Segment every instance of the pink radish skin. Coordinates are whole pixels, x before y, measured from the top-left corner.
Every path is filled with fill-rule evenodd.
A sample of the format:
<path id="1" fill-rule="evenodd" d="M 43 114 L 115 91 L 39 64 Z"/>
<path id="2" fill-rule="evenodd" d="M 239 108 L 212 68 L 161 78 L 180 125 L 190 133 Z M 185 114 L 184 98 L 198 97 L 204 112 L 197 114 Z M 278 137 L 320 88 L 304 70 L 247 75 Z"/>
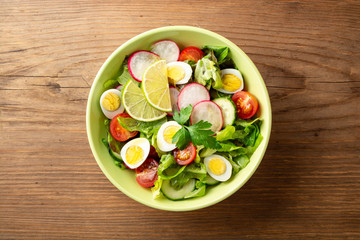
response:
<path id="1" fill-rule="evenodd" d="M 123 86 L 121 85 L 117 86 L 116 89 L 120 91 L 120 88 Z"/>
<path id="2" fill-rule="evenodd" d="M 151 51 L 156 54 L 160 56 L 161 59 L 165 59 L 167 63 L 177 61 L 179 57 L 180 53 L 180 49 L 176 43 L 174 41 L 170 40 L 162 40 L 155 42 L 151 47 Z"/>
<path id="3" fill-rule="evenodd" d="M 218 132 L 222 129 L 223 125 L 223 117 L 221 108 L 215 103 L 211 101 L 207 100 L 199 102 L 195 105 L 192 112 L 190 117 L 190 121 L 191 125 L 195 124 L 201 120 L 206 121 L 212 124 L 211 128 L 210 128 L 213 132 L 217 133 Z"/>
<path id="4" fill-rule="evenodd" d="M 160 58 L 157 54 L 147 51 L 142 50 L 140 51 L 134 52 L 130 57 L 128 62 L 128 66 L 129 72 L 134 79 L 139 82 L 141 82 L 143 74 L 147 68 L 148 67 L 152 64 L 159 60 L 160 60 Z"/>
<path id="5" fill-rule="evenodd" d="M 207 89 L 202 85 L 198 83 L 191 83 L 187 85 L 186 85 L 180 92 L 177 103 L 178 107 L 179 110 L 188 106 L 191 104 L 193 107 L 198 103 L 205 100 L 210 100 L 210 95 Z"/>
<path id="6" fill-rule="evenodd" d="M 180 92 L 173 86 L 171 86 L 169 87 L 170 93 L 171 102 L 172 108 L 172 112 L 168 112 L 167 115 L 172 117 L 174 115 L 175 111 L 179 111 L 178 110 L 177 102 L 178 98 Z"/>

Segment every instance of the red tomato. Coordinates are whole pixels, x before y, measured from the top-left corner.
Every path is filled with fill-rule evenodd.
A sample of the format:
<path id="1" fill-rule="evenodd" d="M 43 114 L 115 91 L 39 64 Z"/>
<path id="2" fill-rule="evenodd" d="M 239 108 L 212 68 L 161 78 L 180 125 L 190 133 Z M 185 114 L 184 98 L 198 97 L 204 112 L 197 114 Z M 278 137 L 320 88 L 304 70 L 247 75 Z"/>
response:
<path id="1" fill-rule="evenodd" d="M 196 62 L 202 58 L 203 57 L 203 53 L 199 48 L 195 47 L 188 47 L 184 49 L 183 49 L 179 57 L 179 61 L 192 60 Z"/>
<path id="2" fill-rule="evenodd" d="M 141 166 L 135 169 L 136 177 L 136 181 L 143 187 L 152 187 L 157 179 L 158 178 L 157 171 L 159 165 L 157 161 L 151 158 L 149 158 L 145 160 L 145 161 Z"/>
<path id="3" fill-rule="evenodd" d="M 150 146 L 150 151 L 148 157 L 150 158 L 159 159 L 158 153 L 157 153 L 155 148 L 151 145 Z"/>
<path id="4" fill-rule="evenodd" d="M 232 100 L 235 104 L 237 109 L 237 113 L 238 117 L 242 119 L 246 119 L 250 118 L 255 115 L 258 109 L 258 102 L 256 98 L 253 95 L 246 91 L 238 91 L 232 96 Z"/>
<path id="5" fill-rule="evenodd" d="M 131 132 L 127 130 L 121 126 L 117 119 L 117 117 L 131 118 L 131 116 L 126 113 L 120 113 L 113 118 L 110 124 L 110 132 L 111 134 L 116 140 L 121 141 L 125 141 L 137 135 L 138 132 L 136 131 Z"/>
<path id="6" fill-rule="evenodd" d="M 184 150 L 175 149 L 173 154 L 176 161 L 179 165 L 187 165 L 189 164 L 195 159 L 196 155 L 196 148 L 191 141 L 187 148 L 183 149 Z"/>

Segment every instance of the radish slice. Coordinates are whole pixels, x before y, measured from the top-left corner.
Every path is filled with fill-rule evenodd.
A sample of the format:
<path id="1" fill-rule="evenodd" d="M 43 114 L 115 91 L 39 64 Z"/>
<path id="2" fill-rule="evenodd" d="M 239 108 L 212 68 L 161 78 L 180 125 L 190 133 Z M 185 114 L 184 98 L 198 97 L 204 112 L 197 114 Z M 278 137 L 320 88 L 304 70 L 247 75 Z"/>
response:
<path id="1" fill-rule="evenodd" d="M 190 117 L 190 121 L 191 125 L 195 124 L 201 120 L 206 121 L 212 124 L 211 128 L 210 129 L 215 133 L 221 130 L 223 126 L 223 118 L 221 108 L 215 103 L 211 101 L 207 100 L 200 102 L 194 106 L 193 110 Z"/>
<path id="2" fill-rule="evenodd" d="M 120 91 L 121 91 L 122 85 L 120 85 L 115 88 Z"/>
<path id="3" fill-rule="evenodd" d="M 179 111 L 180 110 L 188 106 L 189 106 L 190 103 L 193 107 L 198 103 L 205 100 L 210 100 L 210 95 L 208 91 L 203 85 L 196 83 L 193 83 L 186 85 L 180 92 L 177 103 Z"/>
<path id="4" fill-rule="evenodd" d="M 170 96 L 172 108 L 172 112 L 168 112 L 167 114 L 172 117 L 174 115 L 175 111 L 179 111 L 178 110 L 177 102 L 179 94 L 180 93 L 175 87 L 171 86 L 169 88 L 170 92 Z"/>
<path id="5" fill-rule="evenodd" d="M 180 50 L 178 46 L 174 41 L 170 40 L 162 40 L 152 44 L 151 49 L 152 52 L 160 56 L 161 59 L 165 59 L 167 63 L 177 61 L 179 57 L 180 53 Z"/>
<path id="6" fill-rule="evenodd" d="M 128 68 L 131 75 L 136 81 L 141 82 L 143 74 L 148 67 L 155 62 L 160 60 L 160 57 L 154 53 L 147 51 L 137 51 L 130 56 L 128 63 Z"/>

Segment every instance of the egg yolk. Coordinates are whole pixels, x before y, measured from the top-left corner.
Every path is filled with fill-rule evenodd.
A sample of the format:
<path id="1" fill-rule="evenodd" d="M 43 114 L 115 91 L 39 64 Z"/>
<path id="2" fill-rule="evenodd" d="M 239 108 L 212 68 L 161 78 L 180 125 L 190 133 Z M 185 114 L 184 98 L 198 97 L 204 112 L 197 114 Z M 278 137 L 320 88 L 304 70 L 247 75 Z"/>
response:
<path id="1" fill-rule="evenodd" d="M 175 125 L 171 125 L 171 126 L 166 127 L 164 130 L 163 136 L 165 141 L 170 144 L 172 144 L 172 141 L 173 137 L 180 128 L 180 127 Z"/>
<path id="2" fill-rule="evenodd" d="M 120 106 L 120 98 L 117 94 L 110 92 L 106 94 L 102 102 L 103 107 L 107 110 L 109 111 L 113 111 L 117 110 Z"/>
<path id="3" fill-rule="evenodd" d="M 217 175 L 221 175 L 225 173 L 226 169 L 226 165 L 224 161 L 220 158 L 212 158 L 208 163 L 209 170 L 214 174 Z"/>
<path id="4" fill-rule="evenodd" d="M 127 161 L 129 164 L 130 165 L 135 165 L 140 161 L 143 159 L 144 154 L 143 149 L 138 146 L 133 145 L 135 146 L 130 146 L 126 151 L 126 152 L 125 156 Z"/>
<path id="5" fill-rule="evenodd" d="M 169 83 L 173 84 L 173 85 L 177 82 L 181 80 L 185 77 L 185 72 L 183 68 L 179 66 L 171 66 L 167 68 L 168 77 Z"/>
<path id="6" fill-rule="evenodd" d="M 235 91 L 241 87 L 241 79 L 240 79 L 236 76 L 233 74 L 224 74 L 222 78 L 223 89 L 227 91 Z"/>

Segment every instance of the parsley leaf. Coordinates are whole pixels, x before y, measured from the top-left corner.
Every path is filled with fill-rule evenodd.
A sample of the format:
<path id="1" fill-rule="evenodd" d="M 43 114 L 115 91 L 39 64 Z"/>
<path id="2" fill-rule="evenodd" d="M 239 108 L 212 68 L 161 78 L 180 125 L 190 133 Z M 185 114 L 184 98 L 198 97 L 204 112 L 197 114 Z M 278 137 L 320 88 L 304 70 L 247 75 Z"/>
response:
<path id="1" fill-rule="evenodd" d="M 181 150 L 185 149 L 189 144 L 192 141 L 194 145 L 199 146 L 203 145 L 207 148 L 218 149 L 222 147 L 213 136 L 214 132 L 210 130 L 212 124 L 206 121 L 202 120 L 195 124 L 190 126 L 185 125 L 188 121 L 190 117 L 193 108 L 190 104 L 188 107 L 181 109 L 180 113 L 175 112 L 173 117 L 175 121 L 182 125 L 182 128 L 176 132 L 177 133 L 173 136 L 172 143 L 176 143 L 176 147 Z"/>
<path id="2" fill-rule="evenodd" d="M 221 146 L 212 135 L 214 135 L 214 132 L 209 129 L 212 125 L 211 123 L 202 120 L 197 123 L 186 128 L 189 132 L 191 138 L 194 145 L 202 145 L 206 147 L 206 148 L 217 149 L 221 148 Z"/>
<path id="3" fill-rule="evenodd" d="M 189 106 L 180 110 L 180 113 L 176 111 L 175 112 L 173 117 L 175 121 L 179 123 L 180 125 L 184 125 L 189 119 L 193 108 L 190 103 L 190 105 Z"/>
<path id="4" fill-rule="evenodd" d="M 181 127 L 183 128 L 179 129 L 173 137 L 172 139 L 172 143 L 176 143 L 176 147 L 181 150 L 185 149 L 188 145 L 191 140 L 190 135 L 188 131 L 185 127 Z"/>

